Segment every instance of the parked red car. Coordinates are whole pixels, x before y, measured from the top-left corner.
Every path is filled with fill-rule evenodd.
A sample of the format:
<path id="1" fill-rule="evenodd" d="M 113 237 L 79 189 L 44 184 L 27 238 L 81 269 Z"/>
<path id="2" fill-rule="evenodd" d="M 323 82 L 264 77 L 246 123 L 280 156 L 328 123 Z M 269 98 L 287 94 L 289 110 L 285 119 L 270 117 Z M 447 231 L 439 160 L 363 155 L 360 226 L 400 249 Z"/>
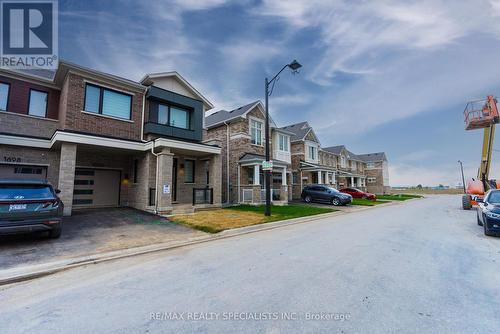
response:
<path id="1" fill-rule="evenodd" d="M 376 195 L 371 193 L 361 191 L 361 190 L 354 188 L 342 188 L 344 189 L 339 189 L 340 192 L 349 194 L 354 198 L 362 198 L 371 200 L 375 201 L 376 199 Z"/>

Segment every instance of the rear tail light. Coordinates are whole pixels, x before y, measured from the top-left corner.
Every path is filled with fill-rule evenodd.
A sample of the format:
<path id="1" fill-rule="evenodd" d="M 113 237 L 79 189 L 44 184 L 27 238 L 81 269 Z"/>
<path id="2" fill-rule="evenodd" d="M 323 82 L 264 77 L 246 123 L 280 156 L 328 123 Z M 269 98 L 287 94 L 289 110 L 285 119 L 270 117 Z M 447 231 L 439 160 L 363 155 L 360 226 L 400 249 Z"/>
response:
<path id="1" fill-rule="evenodd" d="M 59 199 L 54 199 L 56 200 L 53 200 L 46 202 L 42 205 L 42 208 L 46 208 L 52 205 L 52 207 L 54 207 L 58 205 L 59 201 Z"/>
<path id="2" fill-rule="evenodd" d="M 58 221 L 46 221 L 45 223 L 49 225 L 56 224 L 60 222 Z"/>

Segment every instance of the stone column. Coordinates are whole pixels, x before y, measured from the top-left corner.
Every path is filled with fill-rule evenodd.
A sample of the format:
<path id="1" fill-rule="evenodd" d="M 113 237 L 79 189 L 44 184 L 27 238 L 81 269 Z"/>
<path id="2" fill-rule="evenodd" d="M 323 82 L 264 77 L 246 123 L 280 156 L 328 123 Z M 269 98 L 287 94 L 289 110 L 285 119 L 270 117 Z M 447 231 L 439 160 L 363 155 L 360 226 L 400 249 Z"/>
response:
<path id="1" fill-rule="evenodd" d="M 320 171 L 317 172 L 318 176 L 318 180 L 317 184 L 322 184 L 322 172 Z"/>
<path id="2" fill-rule="evenodd" d="M 157 164 L 158 168 L 157 172 L 158 182 L 158 188 L 156 191 L 157 197 L 157 201 L 158 209 L 159 213 L 170 213 L 172 210 L 172 196 L 173 186 L 172 182 L 173 178 L 173 154 L 171 153 L 169 148 L 163 148 L 161 152 L 157 156 L 158 161 Z M 168 192 L 164 192 L 164 190 L 169 190 Z"/>
<path id="3" fill-rule="evenodd" d="M 62 143 L 61 148 L 60 155 L 59 178 L 58 189 L 62 190 L 59 195 L 58 195 L 64 204 L 64 216 L 70 216 L 72 211 L 73 199 L 74 184 L 75 172 L 76 161 L 77 145 L 70 143 Z"/>
<path id="4" fill-rule="evenodd" d="M 222 196 L 221 198 L 222 188 L 222 161 L 221 156 L 217 154 L 213 156 L 210 162 L 210 172 L 209 170 L 211 181 L 210 179 L 210 184 L 213 189 L 213 204 L 220 206 L 222 202 Z"/>

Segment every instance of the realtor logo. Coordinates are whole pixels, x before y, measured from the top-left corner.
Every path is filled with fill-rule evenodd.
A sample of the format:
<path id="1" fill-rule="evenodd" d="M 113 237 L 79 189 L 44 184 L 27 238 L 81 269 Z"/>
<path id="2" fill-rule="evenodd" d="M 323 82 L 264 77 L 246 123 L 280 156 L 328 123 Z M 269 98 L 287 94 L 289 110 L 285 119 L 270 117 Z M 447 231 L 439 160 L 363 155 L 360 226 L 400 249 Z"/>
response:
<path id="1" fill-rule="evenodd" d="M 1 58 L 0 67 L 12 69 L 57 69 L 58 31 L 57 0 L 24 0 L 22 1 L 0 0 L 1 12 Z"/>

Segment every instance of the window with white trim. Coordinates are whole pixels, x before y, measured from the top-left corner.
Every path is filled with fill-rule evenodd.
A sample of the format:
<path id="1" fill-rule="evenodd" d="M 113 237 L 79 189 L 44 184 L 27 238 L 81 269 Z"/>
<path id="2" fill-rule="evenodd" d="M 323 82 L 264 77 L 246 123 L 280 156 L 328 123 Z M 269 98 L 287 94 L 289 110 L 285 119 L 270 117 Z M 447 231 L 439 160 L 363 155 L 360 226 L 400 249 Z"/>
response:
<path id="1" fill-rule="evenodd" d="M 308 155 L 309 159 L 314 160 L 316 160 L 317 152 L 317 148 L 313 146 L 309 146 L 308 149 Z"/>
<path id="2" fill-rule="evenodd" d="M 289 136 L 278 134 L 279 148 L 279 150 L 285 152 L 289 152 Z"/>
<path id="3" fill-rule="evenodd" d="M 373 162 L 367 162 L 366 168 L 368 169 L 372 169 L 375 168 L 375 163 Z"/>
<path id="4" fill-rule="evenodd" d="M 376 178 L 374 177 L 368 177 L 367 180 L 368 183 L 375 183 L 376 182 Z"/>
<path id="5" fill-rule="evenodd" d="M 262 146 L 262 143 L 263 123 L 259 121 L 252 119 L 251 118 L 250 122 L 251 142 L 252 144 Z"/>
<path id="6" fill-rule="evenodd" d="M 345 156 L 342 155 L 341 158 L 341 166 L 342 168 L 346 168 L 346 160 Z"/>

